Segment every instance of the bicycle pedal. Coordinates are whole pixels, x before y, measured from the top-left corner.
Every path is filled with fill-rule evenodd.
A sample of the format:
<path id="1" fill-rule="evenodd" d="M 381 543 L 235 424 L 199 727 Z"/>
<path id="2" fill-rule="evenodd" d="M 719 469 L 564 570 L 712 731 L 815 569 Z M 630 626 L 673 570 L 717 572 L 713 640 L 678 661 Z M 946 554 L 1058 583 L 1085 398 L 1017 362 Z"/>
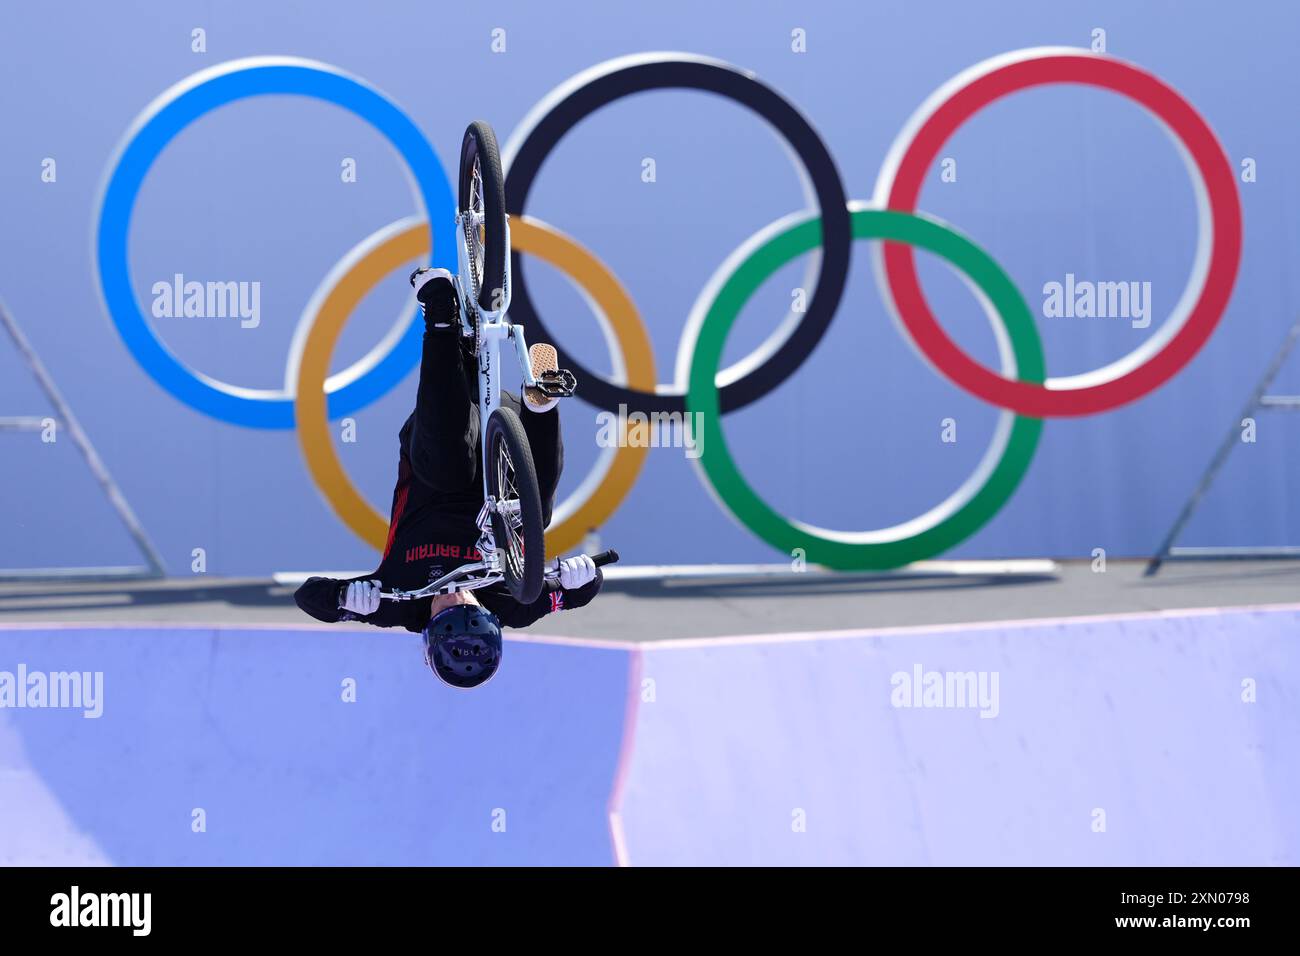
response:
<path id="1" fill-rule="evenodd" d="M 576 377 L 568 369 L 557 369 L 539 373 L 535 376 L 537 383 L 537 387 L 547 398 L 563 398 L 570 397 L 575 393 L 577 385 Z"/>

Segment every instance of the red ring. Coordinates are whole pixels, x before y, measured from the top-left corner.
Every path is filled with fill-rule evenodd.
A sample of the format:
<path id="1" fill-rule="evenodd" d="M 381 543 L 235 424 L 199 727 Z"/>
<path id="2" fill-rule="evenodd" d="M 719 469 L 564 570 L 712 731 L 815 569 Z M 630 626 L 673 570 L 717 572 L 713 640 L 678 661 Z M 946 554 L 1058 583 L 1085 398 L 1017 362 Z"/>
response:
<path id="1" fill-rule="evenodd" d="M 1058 389 L 1006 379 L 972 359 L 953 342 L 932 314 L 919 284 L 912 247 L 886 241 L 883 251 L 886 276 L 904 326 L 922 352 L 954 384 L 992 404 L 1031 417 L 1075 416 L 1105 411 L 1133 401 L 1161 385 L 1188 363 L 1210 336 L 1227 306 L 1239 267 L 1242 236 L 1241 208 L 1231 165 L 1208 125 L 1182 96 L 1153 75 L 1121 61 L 1084 54 L 1055 54 L 998 67 L 958 90 L 924 121 L 899 163 L 886 207 L 913 214 L 926 173 L 946 140 L 975 112 L 1012 92 L 1052 83 L 1079 83 L 1124 94 L 1162 119 L 1187 148 L 1203 179 L 1209 203 L 1212 227 L 1210 260 L 1204 286 L 1183 327 L 1150 361 L 1112 381 L 1077 389 Z"/>

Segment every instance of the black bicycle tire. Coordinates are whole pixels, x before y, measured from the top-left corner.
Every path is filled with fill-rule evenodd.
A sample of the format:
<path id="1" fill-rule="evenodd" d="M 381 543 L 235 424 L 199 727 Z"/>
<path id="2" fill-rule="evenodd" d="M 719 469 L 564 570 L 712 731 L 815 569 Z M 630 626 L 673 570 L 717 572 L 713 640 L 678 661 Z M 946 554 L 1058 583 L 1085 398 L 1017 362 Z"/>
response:
<path id="1" fill-rule="evenodd" d="M 458 208 L 462 215 L 468 210 L 471 199 L 473 162 L 478 159 L 482 175 L 485 226 L 484 271 L 477 293 L 480 308 L 495 312 L 499 303 L 494 300 L 505 292 L 505 273 L 509 251 L 507 245 L 504 181 L 498 143 L 491 127 L 486 121 L 476 120 L 468 126 L 463 139 L 459 166 Z"/>
<path id="2" fill-rule="evenodd" d="M 497 548 L 501 554 L 501 565 L 506 585 L 514 599 L 523 604 L 531 604 L 540 594 L 544 584 L 545 558 L 545 540 L 539 484 L 528 438 L 517 413 L 507 407 L 499 407 L 491 414 L 485 436 L 487 452 L 485 463 L 488 470 L 488 492 L 495 499 L 500 499 L 500 485 L 496 463 L 498 442 L 504 442 L 515 472 L 515 489 L 519 496 L 523 539 L 522 572 L 515 569 L 512 565 L 504 519 L 499 513 L 493 513 L 491 521 Z"/>

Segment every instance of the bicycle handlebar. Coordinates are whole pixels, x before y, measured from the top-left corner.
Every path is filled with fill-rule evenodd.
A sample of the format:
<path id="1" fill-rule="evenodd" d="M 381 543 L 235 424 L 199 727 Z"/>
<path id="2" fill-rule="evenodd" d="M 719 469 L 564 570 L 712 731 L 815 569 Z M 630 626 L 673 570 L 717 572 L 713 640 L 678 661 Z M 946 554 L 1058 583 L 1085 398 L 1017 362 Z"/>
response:
<path id="1" fill-rule="evenodd" d="M 380 597 L 385 600 L 408 601 L 430 596 L 430 587 L 408 591 L 397 589 L 391 591 L 381 591 Z M 620 558 L 619 553 L 611 548 L 591 556 L 594 564 L 599 567 L 618 562 Z M 544 590 L 548 592 L 560 589 L 557 563 L 556 567 L 547 570 L 544 582 Z M 450 575 L 445 576 L 444 580 L 456 577 L 454 570 Z M 475 587 L 491 582 L 487 581 L 470 586 Z M 490 581 L 500 581 L 499 575 Z"/>
<path id="2" fill-rule="evenodd" d="M 619 561 L 619 553 L 611 548 L 590 556 L 597 567 L 602 567 Z M 548 593 L 561 589 L 557 570 L 551 570 L 546 573 L 543 591 Z"/>

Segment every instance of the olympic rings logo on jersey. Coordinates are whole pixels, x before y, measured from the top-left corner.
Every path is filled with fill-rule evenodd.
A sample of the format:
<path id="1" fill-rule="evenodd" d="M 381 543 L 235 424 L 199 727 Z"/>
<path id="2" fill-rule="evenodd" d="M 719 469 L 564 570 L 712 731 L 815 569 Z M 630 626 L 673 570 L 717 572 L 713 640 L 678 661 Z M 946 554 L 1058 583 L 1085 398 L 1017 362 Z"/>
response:
<path id="1" fill-rule="evenodd" d="M 749 72 L 712 58 L 676 53 L 633 55 L 598 64 L 557 87 L 529 113 L 502 150 L 514 249 L 546 260 L 585 289 L 614 346 L 615 381 L 584 368 L 548 329 L 533 305 L 522 264 L 513 260 L 512 319 L 556 346 L 563 364 L 578 373 L 580 397 L 604 410 L 702 413 L 706 454 L 695 460 L 704 479 L 735 518 L 766 542 L 787 552 L 802 547 L 809 561 L 844 569 L 893 567 L 935 555 L 973 534 L 1010 498 L 1033 458 L 1044 418 L 1098 413 L 1135 400 L 1163 384 L 1192 359 L 1220 321 L 1235 282 L 1241 251 L 1241 209 L 1231 165 L 1210 128 L 1188 102 L 1154 75 L 1121 60 L 1075 48 L 1034 48 L 1004 54 L 971 67 L 940 87 L 909 120 L 887 154 L 872 203 L 850 202 L 826 147 L 807 119 L 786 99 Z M 231 423 L 262 428 L 295 428 L 310 472 L 336 514 L 363 539 L 382 550 L 388 521 L 361 497 L 341 467 L 328 433 L 328 420 L 359 410 L 391 388 L 418 362 L 420 330 L 412 312 L 351 368 L 328 377 L 330 358 L 344 323 L 367 292 L 404 262 L 433 254 L 433 263 L 454 269 L 453 202 L 448 177 L 424 137 L 393 102 L 370 86 L 327 65 L 293 58 L 256 58 L 223 64 L 192 76 L 156 99 L 136 123 L 113 164 L 101 207 L 96 249 L 104 302 L 128 349 L 161 387 L 198 410 Z M 391 142 L 410 168 L 422 214 L 392 224 L 363 240 L 326 275 L 298 322 L 281 391 L 260 391 L 221 383 L 183 365 L 150 330 L 131 289 L 126 250 L 132 208 L 144 176 L 160 151 L 183 127 L 216 107 L 251 95 L 300 94 L 343 106 L 371 124 Z M 993 258 L 956 229 L 915 210 L 922 184 L 939 151 L 959 126 L 985 106 L 1016 91 L 1051 84 L 1081 84 L 1121 94 L 1146 109 L 1165 127 L 1186 162 L 1196 197 L 1198 235 L 1192 273 L 1173 313 L 1142 346 L 1104 368 L 1064 378 L 1048 378 L 1033 315 L 1019 290 Z M 525 214 L 528 194 L 545 157 L 570 129 L 594 111 L 635 92 L 669 88 L 707 91 L 745 105 L 788 141 L 815 196 L 818 209 L 793 214 L 756 232 L 721 265 L 690 312 L 676 358 L 674 384 L 658 385 L 649 338 L 631 297 L 603 263 L 574 239 Z M 875 239 L 874 260 L 885 304 L 910 343 L 944 378 L 1003 410 L 990 447 L 974 472 L 952 496 L 919 517 L 890 528 L 853 532 L 824 530 L 780 515 L 759 497 L 739 472 L 721 430 L 721 416 L 763 397 L 797 370 L 826 332 L 842 298 L 854 239 Z M 929 309 L 915 271 L 915 245 L 944 258 L 977 287 L 1001 347 L 999 372 L 975 362 L 948 337 Z M 547 550 L 567 551 L 615 511 L 635 482 L 648 448 L 624 440 L 604 450 L 593 471 L 555 512 Z M 807 308 L 786 320 L 752 355 L 719 370 L 726 338 L 744 303 L 773 272 L 796 257 L 818 249 Z"/>

